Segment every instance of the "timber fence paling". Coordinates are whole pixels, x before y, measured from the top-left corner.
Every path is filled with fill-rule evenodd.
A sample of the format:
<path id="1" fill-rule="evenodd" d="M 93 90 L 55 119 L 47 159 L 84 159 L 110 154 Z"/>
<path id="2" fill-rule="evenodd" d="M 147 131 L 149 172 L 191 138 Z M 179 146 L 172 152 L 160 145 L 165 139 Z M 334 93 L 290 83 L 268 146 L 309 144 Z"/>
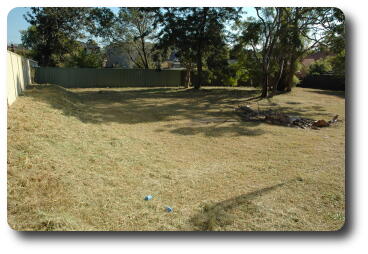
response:
<path id="1" fill-rule="evenodd" d="M 160 86 L 171 87 L 180 86 L 182 82 L 181 77 L 181 70 L 162 70 L 128 69 L 96 68 L 97 69 L 89 68 L 68 68 L 46 67 L 36 67 L 35 79 L 37 83 L 47 83 L 54 84 L 69 88 L 81 88 L 104 87 L 151 87 Z"/>

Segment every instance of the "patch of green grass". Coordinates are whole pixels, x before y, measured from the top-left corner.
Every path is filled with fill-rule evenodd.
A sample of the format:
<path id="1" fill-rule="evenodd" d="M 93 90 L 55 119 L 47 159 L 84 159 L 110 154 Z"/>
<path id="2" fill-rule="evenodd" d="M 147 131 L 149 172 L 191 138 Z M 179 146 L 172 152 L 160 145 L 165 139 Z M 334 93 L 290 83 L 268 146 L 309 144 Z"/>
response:
<path id="1" fill-rule="evenodd" d="M 234 88 L 212 87 L 198 91 L 169 88 L 65 89 L 52 85 L 30 87 L 8 110 L 8 221 L 11 227 L 17 230 L 222 230 L 230 231 L 277 230 L 338 230 L 344 224 L 345 214 L 344 164 L 345 158 L 345 102 L 343 93 L 299 88 L 295 88 L 292 93 L 280 95 L 268 100 L 255 101 L 249 99 L 258 95 L 258 91 L 247 88 Z M 251 122 L 240 122 L 233 110 L 238 104 L 248 104 L 259 109 L 276 108 L 291 115 L 329 120 L 338 113 L 341 121 L 335 126 L 318 130 L 308 130 Z M 142 199 L 149 194 L 154 195 L 153 201 L 146 201 Z M 173 213 L 165 213 L 165 205 L 173 207 Z"/>

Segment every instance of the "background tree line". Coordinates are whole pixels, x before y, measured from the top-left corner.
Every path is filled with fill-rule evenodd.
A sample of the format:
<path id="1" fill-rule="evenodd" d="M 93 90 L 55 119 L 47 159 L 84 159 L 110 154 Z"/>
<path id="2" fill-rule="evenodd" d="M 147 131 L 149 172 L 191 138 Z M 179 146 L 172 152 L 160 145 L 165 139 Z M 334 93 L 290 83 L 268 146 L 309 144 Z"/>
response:
<path id="1" fill-rule="evenodd" d="M 41 66 L 101 67 L 108 47 L 117 47 L 125 51 L 134 67 L 146 69 L 158 69 L 173 51 L 186 71 L 185 80 L 188 87 L 192 85 L 197 89 L 206 84 L 221 85 L 249 85 L 262 87 L 262 97 L 275 95 L 278 91 L 290 91 L 299 81 L 297 74 L 301 68 L 300 61 L 308 54 L 318 51 L 328 52 L 331 56 L 326 60 L 315 63 L 311 68 L 312 72 L 332 72 L 344 76 L 345 64 L 345 30 L 343 12 L 334 8 L 285 7 L 275 8 L 256 8 L 256 16 L 241 20 L 243 8 L 198 7 L 192 8 L 120 8 L 116 15 L 110 8 L 70 8 L 49 7 L 45 8 L 32 8 L 25 18 L 31 25 L 27 30 L 22 32 L 22 45 L 26 47 L 28 56 L 38 61 Z"/>

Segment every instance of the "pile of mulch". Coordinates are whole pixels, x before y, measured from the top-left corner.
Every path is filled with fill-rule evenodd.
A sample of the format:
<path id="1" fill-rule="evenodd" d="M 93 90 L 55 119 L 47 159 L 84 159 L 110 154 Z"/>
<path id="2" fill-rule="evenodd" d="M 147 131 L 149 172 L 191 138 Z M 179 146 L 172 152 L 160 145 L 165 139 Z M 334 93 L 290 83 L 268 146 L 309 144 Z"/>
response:
<path id="1" fill-rule="evenodd" d="M 331 120 L 327 121 L 323 119 L 317 120 L 306 118 L 291 116 L 276 110 L 267 110 L 263 111 L 257 110 L 252 109 L 249 105 L 242 105 L 235 108 L 235 112 L 240 116 L 243 121 L 259 121 L 266 122 L 271 124 L 280 125 L 305 129 L 309 128 L 312 129 L 318 129 L 326 127 L 329 127 L 334 124 L 338 122 L 338 115 L 334 116 Z"/>

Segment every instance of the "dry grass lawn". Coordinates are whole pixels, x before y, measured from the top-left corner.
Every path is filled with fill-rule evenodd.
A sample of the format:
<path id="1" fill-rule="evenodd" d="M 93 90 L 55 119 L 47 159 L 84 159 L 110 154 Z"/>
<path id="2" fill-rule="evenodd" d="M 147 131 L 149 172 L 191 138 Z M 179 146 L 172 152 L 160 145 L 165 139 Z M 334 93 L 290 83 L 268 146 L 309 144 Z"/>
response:
<path id="1" fill-rule="evenodd" d="M 245 101 L 258 94 L 256 90 L 248 88 L 206 88 L 196 91 L 173 88 L 66 89 L 51 85 L 36 85 L 27 90 L 8 110 L 8 223 L 14 230 L 75 230 L 154 231 L 158 230 L 283 231 L 329 231 L 338 230 L 343 226 L 345 218 L 345 101 L 343 92 L 336 92 L 297 88 L 292 93 L 276 96 L 271 100 Z M 328 120 L 338 113 L 342 121 L 335 126 L 318 130 L 306 130 L 253 122 L 240 122 L 232 109 L 236 106 L 245 103 L 264 109 L 269 107 L 278 108 L 288 114 Z M 145 201 L 144 197 L 149 194 L 153 195 L 153 200 Z M 165 211 L 166 204 L 174 209 L 171 213 Z M 215 119 L 234 119 L 228 123 Z"/>

